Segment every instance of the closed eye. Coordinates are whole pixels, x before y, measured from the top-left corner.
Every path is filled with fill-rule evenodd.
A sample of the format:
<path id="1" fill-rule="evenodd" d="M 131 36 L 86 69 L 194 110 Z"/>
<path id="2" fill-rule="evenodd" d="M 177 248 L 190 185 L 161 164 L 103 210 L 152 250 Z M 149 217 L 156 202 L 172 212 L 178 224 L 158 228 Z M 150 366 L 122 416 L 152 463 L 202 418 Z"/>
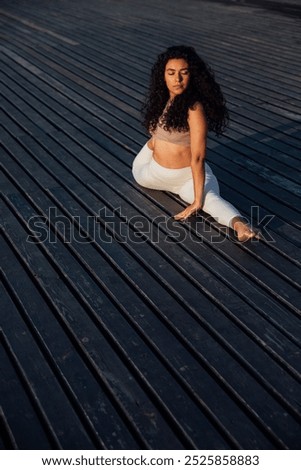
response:
<path id="1" fill-rule="evenodd" d="M 189 70 L 187 69 L 183 69 L 178 72 L 181 73 L 183 75 L 187 75 L 189 74 Z M 168 75 L 174 75 L 176 72 L 176 70 L 170 69 L 168 69 L 167 72 Z"/>

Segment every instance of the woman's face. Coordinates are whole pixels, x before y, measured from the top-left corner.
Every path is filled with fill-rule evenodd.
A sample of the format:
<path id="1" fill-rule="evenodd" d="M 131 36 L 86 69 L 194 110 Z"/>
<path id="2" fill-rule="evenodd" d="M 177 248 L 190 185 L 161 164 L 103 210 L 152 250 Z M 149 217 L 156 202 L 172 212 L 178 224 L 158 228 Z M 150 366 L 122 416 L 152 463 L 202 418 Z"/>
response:
<path id="1" fill-rule="evenodd" d="M 171 99 L 178 95 L 182 94 L 187 88 L 189 83 L 190 75 L 188 64 L 185 59 L 170 59 L 167 63 L 165 67 L 165 72 L 164 76 L 166 85 L 168 89 Z"/>

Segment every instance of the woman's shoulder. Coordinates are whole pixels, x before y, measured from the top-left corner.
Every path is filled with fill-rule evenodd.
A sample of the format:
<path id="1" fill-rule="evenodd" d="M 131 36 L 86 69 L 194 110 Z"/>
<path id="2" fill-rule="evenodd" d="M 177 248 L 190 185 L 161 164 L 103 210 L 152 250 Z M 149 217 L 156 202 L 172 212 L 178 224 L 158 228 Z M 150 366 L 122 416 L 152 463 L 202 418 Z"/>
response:
<path id="1" fill-rule="evenodd" d="M 201 102 L 197 101 L 198 102 L 195 102 L 193 106 L 189 108 L 188 118 L 188 122 L 190 130 L 192 132 L 195 128 L 196 129 L 198 133 L 200 129 L 207 129 L 207 120 L 205 111 L 203 106 Z"/>
<path id="2" fill-rule="evenodd" d="M 192 112 L 199 112 L 204 113 L 204 107 L 200 101 L 196 101 L 194 104 L 189 107 L 189 113 Z"/>
<path id="3" fill-rule="evenodd" d="M 189 108 L 188 113 L 188 121 L 195 120 L 206 120 L 206 115 L 204 107 L 200 101 L 197 101 Z"/>

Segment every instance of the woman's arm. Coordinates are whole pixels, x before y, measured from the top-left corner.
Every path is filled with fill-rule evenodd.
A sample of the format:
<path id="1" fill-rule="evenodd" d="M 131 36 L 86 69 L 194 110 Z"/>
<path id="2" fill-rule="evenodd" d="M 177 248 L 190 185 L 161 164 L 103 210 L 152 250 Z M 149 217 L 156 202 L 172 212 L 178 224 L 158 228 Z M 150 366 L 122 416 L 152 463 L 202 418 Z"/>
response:
<path id="1" fill-rule="evenodd" d="M 194 190 L 194 202 L 187 207 L 181 212 L 175 216 L 175 219 L 185 219 L 201 208 L 203 203 L 203 196 L 205 177 L 205 161 L 206 151 L 207 129 L 207 124 L 204 110 L 201 104 L 197 103 L 194 108 L 189 110 L 188 118 L 191 140 L 191 166 L 193 178 Z"/>

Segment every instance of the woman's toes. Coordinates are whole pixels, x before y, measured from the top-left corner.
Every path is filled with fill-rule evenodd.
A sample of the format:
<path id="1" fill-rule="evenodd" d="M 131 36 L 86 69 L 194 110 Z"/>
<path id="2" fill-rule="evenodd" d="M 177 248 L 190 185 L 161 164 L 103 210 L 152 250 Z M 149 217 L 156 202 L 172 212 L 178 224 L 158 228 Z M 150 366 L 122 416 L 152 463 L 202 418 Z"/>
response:
<path id="1" fill-rule="evenodd" d="M 255 232 L 248 230 L 250 231 L 244 231 L 241 233 L 238 232 L 237 235 L 238 239 L 240 242 L 244 242 L 249 240 L 253 238 L 255 238 L 256 235 Z"/>
<path id="2" fill-rule="evenodd" d="M 241 242 L 244 242 L 254 238 L 258 239 L 260 238 L 259 233 L 259 232 L 254 231 L 251 227 L 246 224 L 242 222 L 237 222 L 234 228 L 236 232 L 238 240 Z"/>

